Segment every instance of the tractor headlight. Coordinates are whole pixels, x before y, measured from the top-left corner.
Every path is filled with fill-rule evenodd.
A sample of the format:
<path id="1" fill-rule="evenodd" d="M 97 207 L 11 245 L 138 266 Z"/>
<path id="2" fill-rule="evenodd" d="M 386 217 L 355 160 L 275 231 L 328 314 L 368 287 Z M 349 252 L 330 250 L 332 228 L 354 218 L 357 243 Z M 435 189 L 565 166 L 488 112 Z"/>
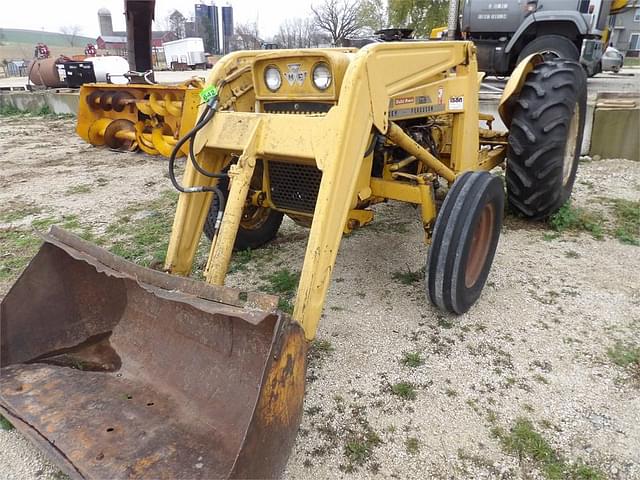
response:
<path id="1" fill-rule="evenodd" d="M 273 66 L 268 66 L 265 70 L 264 77 L 265 83 L 268 88 L 273 92 L 277 91 L 280 87 L 282 83 L 282 78 L 280 72 L 277 67 Z"/>
<path id="2" fill-rule="evenodd" d="M 322 62 L 316 65 L 313 69 L 312 75 L 313 77 L 313 82 L 316 88 L 320 90 L 326 90 L 331 84 L 332 80 L 332 76 L 331 71 L 329 67 L 326 63 Z"/>

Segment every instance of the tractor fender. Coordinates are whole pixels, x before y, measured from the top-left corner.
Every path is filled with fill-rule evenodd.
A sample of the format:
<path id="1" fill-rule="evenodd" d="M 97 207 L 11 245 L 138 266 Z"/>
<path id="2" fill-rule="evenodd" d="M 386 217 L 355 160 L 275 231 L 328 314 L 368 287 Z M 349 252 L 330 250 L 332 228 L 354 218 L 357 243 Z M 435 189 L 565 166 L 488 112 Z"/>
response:
<path id="1" fill-rule="evenodd" d="M 505 53 L 510 53 L 523 34 L 535 23 L 537 26 L 547 24 L 550 22 L 564 22 L 573 24 L 580 35 L 584 35 L 588 33 L 589 26 L 583 15 L 577 11 L 539 11 L 534 14 L 527 16 L 505 47 Z"/>
<path id="2" fill-rule="evenodd" d="M 513 106 L 519 95 L 529 73 L 540 63 L 544 61 L 543 57 L 539 53 L 534 53 L 524 58 L 515 68 L 506 84 L 501 97 L 498 108 L 499 115 L 508 129 L 511 123 Z"/>

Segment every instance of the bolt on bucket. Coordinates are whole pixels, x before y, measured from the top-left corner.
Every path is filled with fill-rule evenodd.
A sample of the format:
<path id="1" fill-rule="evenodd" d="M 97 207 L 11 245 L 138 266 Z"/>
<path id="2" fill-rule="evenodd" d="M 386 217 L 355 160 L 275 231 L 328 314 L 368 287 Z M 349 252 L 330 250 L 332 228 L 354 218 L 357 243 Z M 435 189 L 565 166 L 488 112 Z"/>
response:
<path id="1" fill-rule="evenodd" d="M 301 326 L 276 310 L 276 297 L 250 293 L 244 298 L 240 291 L 156 272 L 133 264 L 54 226 L 44 238 L 43 246 L 0 304 L 0 412 L 73 478 L 270 478 L 281 474 L 293 444 L 302 415 L 307 348 Z"/>

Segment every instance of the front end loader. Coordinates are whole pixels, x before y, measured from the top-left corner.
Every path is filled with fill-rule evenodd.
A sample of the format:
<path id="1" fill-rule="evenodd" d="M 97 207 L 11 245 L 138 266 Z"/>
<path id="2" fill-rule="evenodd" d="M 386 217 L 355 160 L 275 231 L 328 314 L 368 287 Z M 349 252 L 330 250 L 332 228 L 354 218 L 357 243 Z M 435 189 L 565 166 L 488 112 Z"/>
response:
<path id="1" fill-rule="evenodd" d="M 425 294 L 437 308 L 457 315 L 468 311 L 481 295 L 498 243 L 506 194 L 510 208 L 528 218 L 544 218 L 558 209 L 570 195 L 575 176 L 586 111 L 586 78 L 578 62 L 559 60 L 545 62 L 535 55 L 524 60 L 508 82 L 498 111 L 510 132 L 493 130 L 493 117 L 478 111 L 479 74 L 474 44 L 462 41 L 377 43 L 356 49 L 320 49 L 234 52 L 220 60 L 209 75 L 195 124 L 176 144 L 170 157 L 170 178 L 180 193 L 163 274 L 136 266 L 56 228 L 45 237 L 43 247 L 1 303 L 2 339 L 0 411 L 53 456 L 73 478 L 276 478 L 284 468 L 302 415 L 307 344 L 315 337 L 342 236 L 373 221 L 377 202 L 405 201 L 418 207 L 427 245 Z M 275 237 L 284 215 L 309 228 L 308 243 L 292 315 L 278 311 L 276 298 L 223 286 L 233 249 L 258 248 Z M 188 279 L 203 229 L 212 242 L 204 282 Z M 186 171 L 180 180 L 172 171 L 181 152 L 186 154 Z M 506 163 L 505 182 L 490 171 Z"/>

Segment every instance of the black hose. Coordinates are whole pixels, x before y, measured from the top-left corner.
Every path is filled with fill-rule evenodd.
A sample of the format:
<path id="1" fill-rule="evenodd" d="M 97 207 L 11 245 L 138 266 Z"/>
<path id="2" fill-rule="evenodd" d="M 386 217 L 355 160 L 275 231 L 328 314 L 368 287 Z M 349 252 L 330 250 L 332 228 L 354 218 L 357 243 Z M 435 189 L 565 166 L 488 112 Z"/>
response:
<path id="1" fill-rule="evenodd" d="M 215 173 L 204 170 L 198 165 L 193 152 L 193 144 L 197 133 L 212 119 L 215 114 L 215 109 L 207 105 L 207 107 L 198 120 L 195 126 L 180 139 L 175 145 L 169 158 L 169 177 L 174 188 L 182 193 L 192 193 L 213 192 L 218 198 L 219 202 L 219 206 L 215 229 L 219 228 L 226 203 L 225 197 L 221 190 L 216 186 L 208 186 L 186 187 L 181 186 L 177 180 L 175 174 L 175 160 L 182 146 L 188 141 L 190 141 L 190 150 L 189 155 L 194 166 L 202 174 L 212 178 L 222 178 L 228 176 L 224 173 Z"/>

